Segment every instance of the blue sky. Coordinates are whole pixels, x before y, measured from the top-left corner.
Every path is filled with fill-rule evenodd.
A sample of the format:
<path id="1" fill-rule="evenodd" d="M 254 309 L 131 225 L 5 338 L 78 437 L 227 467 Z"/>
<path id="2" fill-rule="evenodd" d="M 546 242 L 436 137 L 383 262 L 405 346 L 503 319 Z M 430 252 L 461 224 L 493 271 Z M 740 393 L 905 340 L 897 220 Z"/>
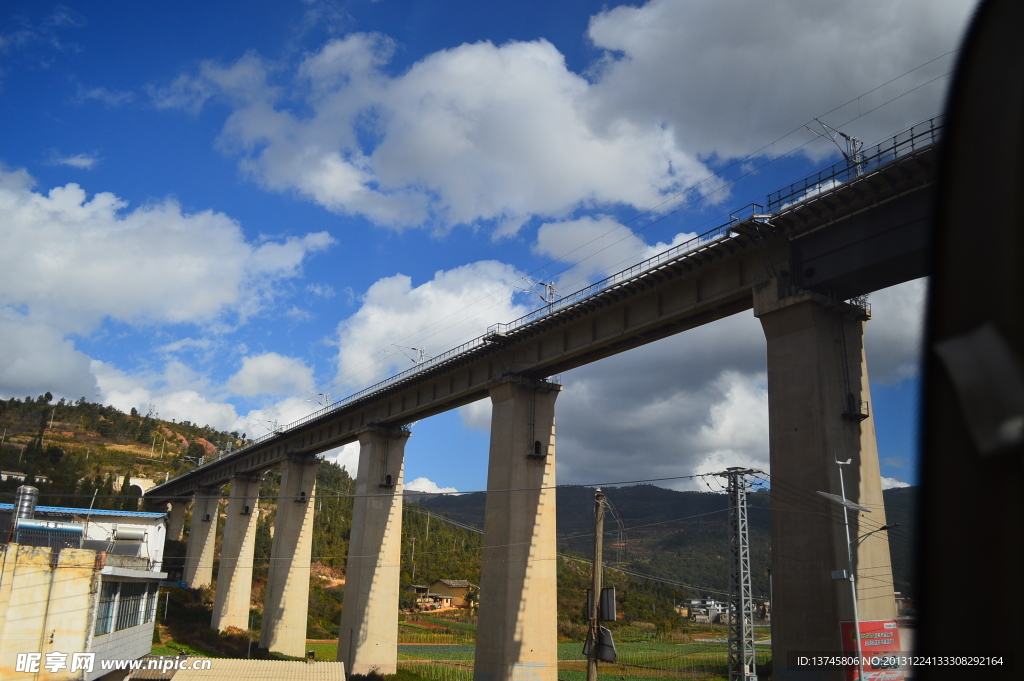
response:
<path id="1" fill-rule="evenodd" d="M 412 364 L 397 344 L 437 354 L 537 305 L 523 278 L 554 282 L 564 294 L 727 219 L 728 213 L 837 159 L 837 153 L 802 127 L 817 116 L 871 143 L 939 113 L 960 37 L 974 3 L 957 1 L 705 3 L 663 0 L 619 6 L 592 2 L 295 2 L 178 3 L 7 2 L 0 16 L 0 396 L 79 396 L 255 435 L 308 413 L 318 392 L 340 397 Z M 686 475 L 726 465 L 768 466 L 764 339 L 749 313 L 565 375 L 558 410 L 560 482 L 572 483 Z M 917 344 L 925 283 L 918 281 L 875 294 L 867 341 L 883 476 L 914 483 Z M 485 486 L 488 407 L 479 404 L 416 424 L 407 452 L 406 479 L 464 490 Z M 335 456 L 352 467 L 351 446 Z"/>

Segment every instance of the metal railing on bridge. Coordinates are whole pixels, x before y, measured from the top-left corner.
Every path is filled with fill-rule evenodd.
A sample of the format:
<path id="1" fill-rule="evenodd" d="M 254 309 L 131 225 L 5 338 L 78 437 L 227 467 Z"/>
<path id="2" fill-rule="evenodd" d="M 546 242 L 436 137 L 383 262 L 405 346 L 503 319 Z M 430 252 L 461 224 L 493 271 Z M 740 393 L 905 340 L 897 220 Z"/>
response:
<path id="1" fill-rule="evenodd" d="M 862 152 L 860 159 L 855 164 L 845 159 L 817 173 L 769 194 L 767 200 L 767 212 L 773 213 L 833 188 L 867 172 L 920 149 L 931 145 L 938 141 L 943 124 L 943 116 L 936 116 L 895 135 Z"/>
<path id="2" fill-rule="evenodd" d="M 730 229 L 736 222 L 762 212 L 773 214 L 789 206 L 830 190 L 853 178 L 935 143 L 939 137 L 943 121 L 940 115 L 912 127 L 874 146 L 865 152 L 855 165 L 845 160 L 768 195 L 765 209 L 755 202 L 731 214 L 729 222 L 714 228 L 579 290 L 558 299 L 510 322 L 491 325 L 484 334 L 363 389 L 284 426 L 277 426 L 270 432 L 230 452 L 223 452 L 181 475 L 190 474 L 211 466 L 225 457 L 238 455 L 289 431 L 316 420 L 332 412 L 350 405 L 371 394 L 395 386 L 418 375 L 441 367 L 479 348 L 492 345 L 512 333 L 521 331 L 554 315 L 586 302 L 594 297 L 624 285 L 641 275 L 712 244 L 736 236 Z"/>

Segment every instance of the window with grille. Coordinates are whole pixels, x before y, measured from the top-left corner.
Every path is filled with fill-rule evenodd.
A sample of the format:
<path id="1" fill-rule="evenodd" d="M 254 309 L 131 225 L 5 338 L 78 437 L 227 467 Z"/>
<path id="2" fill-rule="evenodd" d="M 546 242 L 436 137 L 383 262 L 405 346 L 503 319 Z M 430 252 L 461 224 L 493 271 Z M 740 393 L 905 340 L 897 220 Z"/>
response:
<path id="1" fill-rule="evenodd" d="M 119 583 L 115 582 L 102 582 L 101 591 L 95 629 L 95 635 L 103 635 L 111 632 L 115 609 Z"/>
<path id="2" fill-rule="evenodd" d="M 147 592 L 148 583 L 140 582 L 127 582 L 121 584 L 116 623 L 116 630 L 120 631 L 140 624 L 144 599 Z"/>

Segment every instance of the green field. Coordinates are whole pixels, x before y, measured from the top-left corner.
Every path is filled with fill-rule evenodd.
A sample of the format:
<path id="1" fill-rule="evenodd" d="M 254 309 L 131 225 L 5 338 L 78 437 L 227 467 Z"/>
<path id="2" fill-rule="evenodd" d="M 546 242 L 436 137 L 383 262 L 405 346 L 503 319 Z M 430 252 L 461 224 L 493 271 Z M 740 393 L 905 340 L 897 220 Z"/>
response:
<path id="1" fill-rule="evenodd" d="M 618 661 L 614 664 L 601 663 L 599 677 L 607 681 L 636 681 L 655 678 L 698 679 L 718 679 L 727 677 L 727 646 L 725 628 L 713 626 L 693 626 L 684 632 L 661 633 L 647 626 L 620 626 L 614 631 Z M 398 655 L 400 667 L 432 681 L 471 681 L 475 649 L 474 641 L 475 627 L 472 623 L 449 621 L 439 616 L 401 623 Z M 582 653 L 583 645 L 580 641 L 561 640 L 558 645 L 559 673 L 560 681 L 584 681 L 586 660 Z M 334 655 L 334 644 L 311 644 L 310 649 L 316 650 L 318 658 Z M 770 658 L 770 646 L 758 646 L 759 662 L 763 664 Z M 767 643 L 767 631 L 758 632 L 758 640 Z"/>
<path id="2" fill-rule="evenodd" d="M 661 678 L 680 679 L 719 679 L 727 677 L 727 654 L 726 631 L 722 626 L 691 625 L 682 631 L 661 632 L 649 625 L 639 623 L 631 626 L 619 625 L 614 628 L 617 656 L 617 663 L 601 663 L 598 676 L 604 681 L 636 681 Z M 430 616 L 399 623 L 398 667 L 418 677 L 432 681 L 472 681 L 476 630 L 475 622 L 464 617 L 460 619 Z M 559 681 L 584 681 L 586 665 L 582 641 L 563 639 L 558 643 Z M 314 652 L 317 660 L 332 661 L 336 659 L 337 645 L 335 641 L 308 641 L 306 649 Z M 154 645 L 153 654 L 175 654 L 169 646 L 193 654 L 204 652 L 166 640 L 164 645 Z M 771 658 L 770 645 L 758 645 L 759 668 Z M 768 629 L 760 629 L 757 636 L 758 642 L 767 643 Z"/>

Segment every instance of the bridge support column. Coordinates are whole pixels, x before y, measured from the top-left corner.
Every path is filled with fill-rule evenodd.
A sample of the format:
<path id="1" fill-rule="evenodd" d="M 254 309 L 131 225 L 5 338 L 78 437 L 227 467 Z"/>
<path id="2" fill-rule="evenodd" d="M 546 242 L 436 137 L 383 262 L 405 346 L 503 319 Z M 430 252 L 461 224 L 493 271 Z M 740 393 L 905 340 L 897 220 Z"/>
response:
<path id="1" fill-rule="evenodd" d="M 196 491 L 187 545 L 183 579 L 190 588 L 198 588 L 212 584 L 214 555 L 221 487 L 200 488 Z"/>
<path id="2" fill-rule="evenodd" d="M 314 510 L 315 477 L 319 462 L 315 457 L 296 457 L 290 457 L 281 464 L 282 471 L 268 581 L 264 604 L 263 623 L 259 645 L 272 651 L 295 657 L 304 657 L 306 637 Z"/>
<path id="3" fill-rule="evenodd" d="M 832 571 L 847 569 L 847 552 L 842 510 L 819 496 L 815 492 L 841 493 L 837 460 L 853 462 L 843 468 L 846 498 L 869 509 L 872 513 L 850 512 L 850 533 L 853 540 L 886 523 L 874 426 L 867 407 L 870 394 L 862 333 L 868 315 L 850 305 L 837 305 L 809 291 L 779 300 L 774 283 L 754 291 L 754 308 L 767 338 L 772 515 L 772 630 L 774 679 L 843 679 L 843 669 L 813 670 L 790 668 L 785 662 L 790 651 L 842 651 L 839 621 L 854 621 L 849 581 L 832 579 Z M 867 538 L 854 552 L 860 622 L 896 619 L 888 541 L 882 531 Z"/>
<path id="4" fill-rule="evenodd" d="M 230 494 L 227 505 L 226 516 L 211 628 L 223 631 L 230 627 L 249 630 L 250 601 L 256 530 L 259 515 L 257 505 L 260 486 L 262 479 L 261 475 L 240 474 L 230 479 Z"/>
<path id="5" fill-rule="evenodd" d="M 485 514 L 478 631 L 474 675 L 474 681 L 557 681 L 557 632 L 555 446 L 554 405 L 561 385 L 512 377 L 489 384 L 492 413 L 488 481 Z"/>
<path id="6" fill-rule="evenodd" d="M 337 660 L 344 662 L 348 674 L 366 674 L 373 670 L 381 674 L 395 674 L 397 669 L 398 615 L 400 577 L 404 448 L 410 434 L 407 430 L 370 427 L 359 433 L 360 450 L 346 574 L 345 595 L 340 627 Z"/>
<path id="7" fill-rule="evenodd" d="M 173 499 L 168 502 L 169 509 L 168 516 L 169 522 L 167 536 L 167 540 L 172 541 L 181 541 L 182 539 L 186 509 L 187 505 L 187 499 Z"/>

